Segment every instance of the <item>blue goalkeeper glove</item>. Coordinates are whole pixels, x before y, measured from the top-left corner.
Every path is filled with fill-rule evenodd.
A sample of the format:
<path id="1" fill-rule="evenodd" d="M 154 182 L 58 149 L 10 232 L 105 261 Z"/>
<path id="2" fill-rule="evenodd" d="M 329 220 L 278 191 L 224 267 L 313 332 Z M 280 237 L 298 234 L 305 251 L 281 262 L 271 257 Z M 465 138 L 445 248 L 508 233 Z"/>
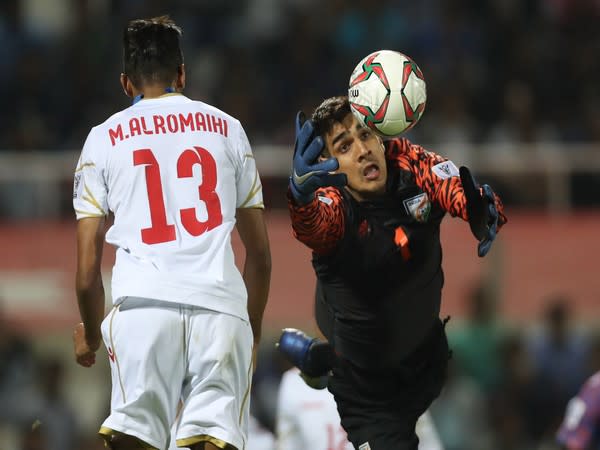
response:
<path id="1" fill-rule="evenodd" d="M 336 158 L 331 158 L 318 162 L 319 156 L 323 150 L 324 144 L 321 136 L 314 136 L 314 126 L 311 120 L 306 120 L 303 113 L 299 112 L 296 117 L 295 129 L 296 133 L 295 146 L 293 160 L 293 172 L 290 178 L 290 189 L 295 200 L 301 204 L 309 203 L 312 199 L 315 191 L 321 187 L 332 186 L 341 187 L 347 184 L 346 174 L 335 174 L 329 173 L 338 169 L 339 164 Z"/>
<path id="2" fill-rule="evenodd" d="M 300 370 L 300 375 L 307 385 L 315 389 L 324 389 L 327 385 L 329 376 L 328 373 L 332 366 L 333 350 L 327 343 L 321 341 L 317 338 L 310 337 L 303 332 L 293 328 L 287 328 L 282 330 L 280 338 L 276 345 L 279 350 L 285 357 L 291 363 Z"/>
<path id="3" fill-rule="evenodd" d="M 480 187 L 475 181 L 468 168 L 462 166 L 459 170 L 461 181 L 466 198 L 466 202 L 467 212 L 470 228 L 473 234 L 479 242 L 478 247 L 478 253 L 479 257 L 485 256 L 488 252 L 497 234 L 499 215 L 496 207 L 494 193 L 490 186 L 485 184 Z"/>

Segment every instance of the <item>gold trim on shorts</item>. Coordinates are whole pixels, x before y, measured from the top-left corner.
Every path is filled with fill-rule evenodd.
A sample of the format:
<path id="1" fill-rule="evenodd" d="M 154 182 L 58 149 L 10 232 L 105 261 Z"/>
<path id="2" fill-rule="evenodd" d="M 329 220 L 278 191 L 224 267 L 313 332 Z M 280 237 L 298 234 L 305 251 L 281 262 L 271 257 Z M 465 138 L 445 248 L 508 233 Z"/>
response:
<path id="1" fill-rule="evenodd" d="M 108 427 L 103 426 L 99 429 L 98 433 L 104 438 L 106 447 L 109 448 L 108 443 L 108 438 L 112 435 L 125 435 L 127 434 L 112 429 Z M 128 435 L 138 440 L 141 446 L 146 450 L 160 450 L 155 447 L 145 442 L 137 437 L 132 435 Z"/>
<path id="2" fill-rule="evenodd" d="M 239 418 L 239 424 L 243 423 L 242 422 L 243 414 L 245 406 L 250 394 L 251 388 L 252 379 L 253 359 L 251 355 L 250 363 L 247 376 L 248 376 L 248 385 L 244 394 L 242 402 L 240 407 Z"/>
<path id="3" fill-rule="evenodd" d="M 223 450 L 227 449 L 234 448 L 231 444 L 217 438 L 207 435 L 197 435 L 192 437 L 181 439 L 177 439 L 176 442 L 177 446 L 182 447 L 188 447 L 195 444 L 203 442 L 208 442 L 212 444 L 218 448 Z"/>
<path id="4" fill-rule="evenodd" d="M 116 366 L 118 379 L 123 399 L 123 403 L 126 403 L 126 395 L 121 375 L 121 371 L 119 361 L 117 355 L 116 349 L 114 345 L 113 336 L 113 321 L 116 314 L 120 309 L 120 305 L 118 305 L 113 307 L 109 323 L 109 333 L 110 347 L 114 358 L 114 362 Z"/>

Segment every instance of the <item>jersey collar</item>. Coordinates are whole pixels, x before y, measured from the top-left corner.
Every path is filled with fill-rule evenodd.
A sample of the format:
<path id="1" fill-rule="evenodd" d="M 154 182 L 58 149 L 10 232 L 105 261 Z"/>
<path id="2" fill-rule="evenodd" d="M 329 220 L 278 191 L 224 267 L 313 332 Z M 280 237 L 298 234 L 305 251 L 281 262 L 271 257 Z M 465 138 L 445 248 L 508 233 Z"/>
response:
<path id="1" fill-rule="evenodd" d="M 165 88 L 165 94 L 164 94 L 157 98 L 160 98 L 172 95 L 178 95 L 173 87 L 169 87 Z M 144 98 L 143 94 L 139 94 L 133 98 L 133 100 L 132 104 L 134 105 Z"/>

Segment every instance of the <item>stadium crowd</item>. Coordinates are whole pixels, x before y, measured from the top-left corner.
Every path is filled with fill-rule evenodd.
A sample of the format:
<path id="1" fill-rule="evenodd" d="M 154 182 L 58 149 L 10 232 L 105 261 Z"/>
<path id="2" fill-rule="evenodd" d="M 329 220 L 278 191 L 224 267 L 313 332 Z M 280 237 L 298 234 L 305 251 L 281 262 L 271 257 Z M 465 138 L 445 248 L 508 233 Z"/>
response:
<path id="1" fill-rule="evenodd" d="M 0 5 L 0 86 L 4 100 L 0 106 L 0 149 L 25 150 L 79 149 L 89 127 L 126 105 L 118 87 L 119 61 L 113 57 L 120 45 L 118 30 L 133 16 L 170 13 L 185 29 L 184 46 L 190 49 L 186 63 L 190 96 L 215 104 L 243 121 L 252 143 L 289 144 L 292 140 L 290 122 L 296 111 L 319 103 L 322 98 L 343 93 L 351 70 L 364 55 L 376 49 L 389 48 L 406 52 L 419 64 L 427 79 L 429 104 L 426 118 L 415 131 L 420 142 L 468 145 L 487 142 L 600 141 L 600 93 L 597 81 L 600 68 L 597 52 L 600 36 L 597 25 L 600 9 L 597 0 L 528 0 L 524 1 L 428 0 L 412 2 L 353 0 L 344 1 L 286 0 L 161 1 L 73 0 L 3 0 Z"/>

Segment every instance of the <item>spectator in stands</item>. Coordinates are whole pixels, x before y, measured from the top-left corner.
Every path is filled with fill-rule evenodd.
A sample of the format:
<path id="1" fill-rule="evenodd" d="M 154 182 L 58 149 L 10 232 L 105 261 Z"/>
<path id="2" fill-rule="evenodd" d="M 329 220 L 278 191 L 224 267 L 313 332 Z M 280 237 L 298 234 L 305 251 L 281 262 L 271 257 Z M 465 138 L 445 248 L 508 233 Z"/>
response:
<path id="1" fill-rule="evenodd" d="M 479 450 L 492 448 L 493 438 L 493 429 L 490 425 L 487 407 L 486 398 L 478 385 L 469 377 L 464 375 L 459 363 L 453 358 L 448 368 L 448 376 L 445 386 L 437 400 L 432 403 L 431 410 L 433 419 L 436 424 L 440 439 L 446 450 Z"/>
<path id="2" fill-rule="evenodd" d="M 534 441 L 531 434 L 531 425 L 535 420 L 535 415 L 539 413 L 535 407 L 538 403 L 533 396 L 539 392 L 535 386 L 535 374 L 529 357 L 524 346 L 522 335 L 517 332 L 505 337 L 499 350 L 499 356 L 502 371 L 500 381 L 489 397 L 488 407 L 490 418 L 490 422 L 494 424 L 496 444 L 502 449 L 526 450 L 532 448 Z"/>
<path id="3" fill-rule="evenodd" d="M 454 327 L 449 335 L 450 346 L 453 350 L 453 355 L 463 369 L 465 374 L 473 379 L 484 393 L 489 394 L 499 383 L 501 374 L 500 363 L 500 350 L 503 332 L 496 318 L 496 299 L 490 288 L 482 282 L 478 282 L 472 288 L 467 297 L 468 303 L 467 307 L 468 315 L 467 320 L 460 326 Z"/>
<path id="4" fill-rule="evenodd" d="M 240 8 L 233 2 L 194 2 L 175 0 L 169 3 L 170 15 L 192 22 L 186 39 L 199 49 L 202 59 L 188 61 L 190 79 L 202 76 L 203 67 L 211 67 L 213 86 L 202 99 L 232 112 L 234 116 L 245 118 L 246 104 L 234 99 L 244 94 L 253 106 L 252 115 L 262 120 L 247 121 L 251 139 L 281 135 L 288 127 L 286 105 L 309 106 L 335 89 L 342 93 L 344 86 L 330 80 L 346 80 L 354 63 L 370 50 L 367 42 L 380 42 L 382 47 L 402 48 L 424 64 L 428 77 L 429 90 L 439 106 L 454 92 L 446 81 L 465 87 L 459 98 L 475 128 L 497 139 L 517 134 L 519 140 L 532 138 L 531 130 L 540 130 L 539 124 L 549 123 L 558 139 L 593 136 L 590 122 L 580 120 L 585 103 L 594 95 L 600 59 L 593 58 L 597 37 L 598 3 L 590 0 L 541 2 L 443 2 L 431 0 L 419 4 L 389 1 L 371 2 L 328 2 L 315 17 L 312 11 L 316 2 L 249 0 Z M 67 0 L 53 2 L 0 1 L 0 69 L 0 88 L 4 101 L 0 105 L 0 149 L 65 149 L 83 140 L 88 125 L 113 112 L 119 101 L 105 73 L 119 69 L 105 66 L 115 44 L 108 34 L 97 31 L 136 15 L 154 14 L 156 2 L 77 2 L 74 9 Z M 498 117 L 505 93 L 529 111 L 525 117 L 515 116 L 518 132 L 506 131 L 507 117 Z M 238 81 L 237 72 L 229 69 L 228 60 L 242 56 L 248 63 L 245 73 L 260 73 L 248 87 Z M 63 67 L 69 67 L 76 75 L 68 89 L 42 89 L 43 85 L 60 85 Z M 519 76 L 530 91 L 514 94 L 511 80 Z M 541 51 L 547 41 L 555 51 Z M 302 36 L 301 45 L 289 46 Z M 320 83 L 313 84 L 316 69 Z"/>
<path id="5" fill-rule="evenodd" d="M 48 357 L 41 362 L 41 369 L 39 372 L 39 381 L 41 385 L 40 394 L 42 404 L 39 416 L 41 421 L 44 425 L 44 432 L 47 442 L 46 450 L 75 450 L 79 430 L 77 417 L 75 412 L 64 396 L 63 390 L 65 386 L 65 375 L 63 362 L 57 357 Z"/>
<path id="6" fill-rule="evenodd" d="M 1 300 L 0 303 L 0 424 L 7 423 L 13 426 L 18 426 L 30 420 L 39 409 L 39 401 L 35 389 L 35 378 L 36 362 L 30 341 L 15 328 L 3 314 Z"/>
<path id="7" fill-rule="evenodd" d="M 532 395 L 536 402 L 536 414 L 532 417 L 536 420 L 531 424 L 534 437 L 538 439 L 544 436 L 553 435 L 561 419 L 565 406 L 569 399 L 575 395 L 587 375 L 587 364 L 589 352 L 589 342 L 587 336 L 571 327 L 570 321 L 572 312 L 569 298 L 564 295 L 556 295 L 545 301 L 544 319 L 543 328 L 537 333 L 530 337 L 527 343 L 529 353 L 534 369 L 536 382 L 532 387 L 535 391 Z"/>

